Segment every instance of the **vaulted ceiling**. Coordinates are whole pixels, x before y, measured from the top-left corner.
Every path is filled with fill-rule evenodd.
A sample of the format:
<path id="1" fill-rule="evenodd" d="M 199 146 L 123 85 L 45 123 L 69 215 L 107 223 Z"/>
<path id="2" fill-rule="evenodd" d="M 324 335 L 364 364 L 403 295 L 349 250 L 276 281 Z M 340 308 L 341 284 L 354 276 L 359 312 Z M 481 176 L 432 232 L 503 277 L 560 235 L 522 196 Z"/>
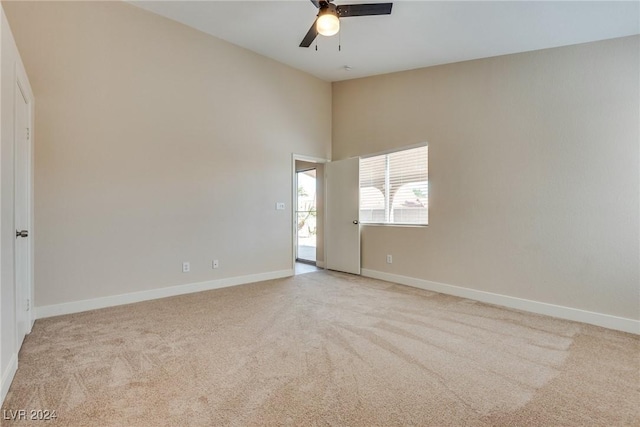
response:
<path id="1" fill-rule="evenodd" d="M 339 35 L 328 37 L 321 36 L 307 49 L 298 46 L 316 17 L 317 9 L 309 0 L 278 1 L 133 1 L 135 5 L 192 27 L 314 75 L 328 81 L 334 81 L 474 59 L 640 34 L 640 2 L 636 1 L 424 1 L 394 1 L 392 15 L 342 18 Z M 336 0 L 335 4 L 374 3 L 381 0 Z"/>

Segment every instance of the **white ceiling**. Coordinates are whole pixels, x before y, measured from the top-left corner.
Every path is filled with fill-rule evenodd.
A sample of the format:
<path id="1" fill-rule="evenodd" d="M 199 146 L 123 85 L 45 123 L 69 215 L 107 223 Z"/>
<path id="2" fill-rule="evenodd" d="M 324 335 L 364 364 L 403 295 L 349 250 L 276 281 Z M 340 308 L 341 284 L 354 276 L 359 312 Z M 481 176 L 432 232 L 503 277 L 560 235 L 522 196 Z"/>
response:
<path id="1" fill-rule="evenodd" d="M 299 44 L 314 20 L 317 10 L 309 0 L 271 1 L 131 1 L 137 6 L 177 21 L 329 81 L 335 81 L 461 61 L 626 36 L 640 33 L 640 1 L 548 1 L 394 1 L 392 15 L 342 18 L 340 36 L 317 38 L 317 52 L 314 44 L 309 48 L 300 48 Z M 378 0 L 335 0 L 336 4 L 385 2 Z M 339 39 L 342 50 L 338 51 Z"/>

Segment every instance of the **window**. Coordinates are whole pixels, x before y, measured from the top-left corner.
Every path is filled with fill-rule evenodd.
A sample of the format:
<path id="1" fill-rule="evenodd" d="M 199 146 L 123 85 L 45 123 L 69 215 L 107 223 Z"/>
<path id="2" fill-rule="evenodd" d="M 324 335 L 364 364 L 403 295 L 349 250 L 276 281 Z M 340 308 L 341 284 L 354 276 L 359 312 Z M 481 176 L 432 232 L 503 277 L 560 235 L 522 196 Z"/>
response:
<path id="1" fill-rule="evenodd" d="M 428 225 L 428 146 L 424 146 L 391 153 L 360 159 L 360 223 L 423 225 Z"/>

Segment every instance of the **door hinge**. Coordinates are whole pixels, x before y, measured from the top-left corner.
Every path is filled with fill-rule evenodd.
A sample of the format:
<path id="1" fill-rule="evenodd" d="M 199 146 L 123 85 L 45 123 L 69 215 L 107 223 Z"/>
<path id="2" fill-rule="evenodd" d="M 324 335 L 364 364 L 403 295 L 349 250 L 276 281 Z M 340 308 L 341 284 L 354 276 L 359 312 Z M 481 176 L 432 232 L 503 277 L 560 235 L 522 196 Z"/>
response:
<path id="1" fill-rule="evenodd" d="M 26 136 L 27 140 L 30 140 L 30 128 L 27 127 L 26 130 Z"/>
<path id="2" fill-rule="evenodd" d="M 26 302 L 26 311 L 30 311 L 30 299 L 27 299 Z"/>

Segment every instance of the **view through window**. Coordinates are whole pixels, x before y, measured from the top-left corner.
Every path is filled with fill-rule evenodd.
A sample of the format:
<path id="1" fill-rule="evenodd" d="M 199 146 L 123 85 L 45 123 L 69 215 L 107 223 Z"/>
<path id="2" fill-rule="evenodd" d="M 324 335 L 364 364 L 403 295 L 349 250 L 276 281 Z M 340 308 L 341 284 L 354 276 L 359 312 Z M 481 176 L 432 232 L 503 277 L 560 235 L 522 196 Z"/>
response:
<path id="1" fill-rule="evenodd" d="M 428 225 L 428 146 L 423 146 L 365 158 L 360 159 L 360 223 L 388 224 Z"/>

